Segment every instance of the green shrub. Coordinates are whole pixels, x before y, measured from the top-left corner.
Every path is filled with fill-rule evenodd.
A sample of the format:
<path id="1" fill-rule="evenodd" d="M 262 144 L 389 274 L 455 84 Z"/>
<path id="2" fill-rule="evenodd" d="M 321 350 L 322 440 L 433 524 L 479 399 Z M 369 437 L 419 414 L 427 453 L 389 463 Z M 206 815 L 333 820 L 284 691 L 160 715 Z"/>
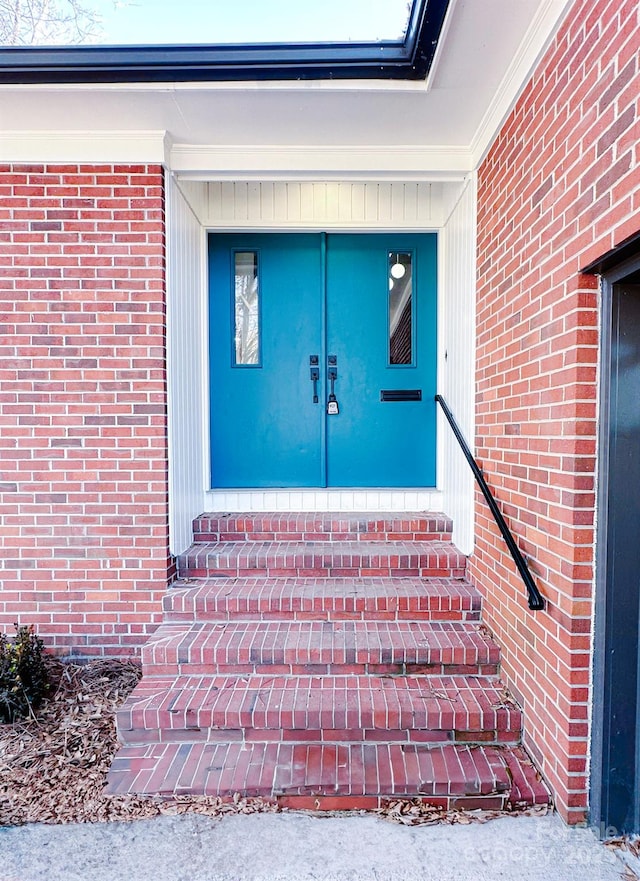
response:
<path id="1" fill-rule="evenodd" d="M 33 626 L 16 626 L 16 634 L 12 639 L 6 634 L 0 634 L 0 722 L 9 723 L 33 713 L 45 695 L 49 686 L 43 651 L 43 642 L 35 633 Z"/>

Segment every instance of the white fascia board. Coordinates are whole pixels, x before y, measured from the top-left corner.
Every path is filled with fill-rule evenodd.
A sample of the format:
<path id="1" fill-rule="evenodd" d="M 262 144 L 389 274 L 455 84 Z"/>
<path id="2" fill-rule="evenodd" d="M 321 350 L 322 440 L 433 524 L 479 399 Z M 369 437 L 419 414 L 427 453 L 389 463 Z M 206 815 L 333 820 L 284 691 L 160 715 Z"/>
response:
<path id="1" fill-rule="evenodd" d="M 170 166 L 181 178 L 219 180 L 324 180 L 402 180 L 406 181 L 461 180 L 471 171 L 471 154 L 467 147 L 418 147 L 360 146 L 322 147 L 266 145 L 262 146 L 229 146 L 221 147 L 201 145 L 173 144 L 170 153 Z"/>
<path id="2" fill-rule="evenodd" d="M 0 161 L 8 163 L 81 163 L 143 163 L 166 164 L 170 146 L 166 131 L 67 131 L 8 131 L 0 134 Z"/>
<path id="3" fill-rule="evenodd" d="M 259 92 L 263 94 L 267 92 L 342 92 L 351 93 L 374 92 L 398 92 L 423 93 L 429 89 L 425 80 L 400 80 L 350 79 L 348 80 L 279 80 L 213 81 L 158 82 L 66 83 L 45 84 L 41 83 L 24 83 L 0 84 L 0 94 L 14 91 L 45 93 L 51 94 L 69 92 L 110 93 L 114 92 L 123 93 L 139 92 L 146 93 L 168 93 L 177 94 L 185 92 Z"/>
<path id="4" fill-rule="evenodd" d="M 436 49 L 428 72 L 425 84 L 425 91 L 430 91 L 432 82 L 437 75 L 439 69 L 446 57 L 447 49 L 446 49 L 448 33 L 451 27 L 454 17 L 454 13 L 458 0 L 449 0 L 448 7 L 445 16 L 440 35 L 438 39 Z"/>
<path id="5" fill-rule="evenodd" d="M 540 6 L 523 40 L 498 88 L 471 141 L 470 148 L 473 169 L 477 169 L 484 159 L 504 123 L 556 33 L 574 0 L 545 0 Z"/>

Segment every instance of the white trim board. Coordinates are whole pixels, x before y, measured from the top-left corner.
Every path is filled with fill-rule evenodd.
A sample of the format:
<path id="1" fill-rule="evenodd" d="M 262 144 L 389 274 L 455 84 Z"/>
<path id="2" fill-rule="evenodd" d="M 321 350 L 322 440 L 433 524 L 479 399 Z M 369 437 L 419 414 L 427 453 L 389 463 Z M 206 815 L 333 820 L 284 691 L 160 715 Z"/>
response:
<path id="1" fill-rule="evenodd" d="M 130 130 L 82 131 L 59 130 L 55 131 L 6 131 L 0 134 L 0 161 L 10 163 L 84 163 L 139 163 L 166 164 L 169 155 L 167 133 L 163 130 L 134 131 Z"/>
<path id="2" fill-rule="evenodd" d="M 441 512 L 443 507 L 443 494 L 434 488 L 402 489 L 312 489 L 303 488 L 299 489 L 268 489 L 212 490 L 205 494 L 206 512 L 311 512 L 320 511 L 343 512 L 413 512 L 424 511 Z"/>
<path id="3" fill-rule="evenodd" d="M 170 152 L 171 169 L 183 177 L 208 180 L 331 180 L 367 179 L 388 180 L 461 180 L 471 169 L 471 153 L 468 148 L 457 146 L 404 146 L 374 145 L 369 146 L 247 145 L 222 146 L 173 143 Z"/>

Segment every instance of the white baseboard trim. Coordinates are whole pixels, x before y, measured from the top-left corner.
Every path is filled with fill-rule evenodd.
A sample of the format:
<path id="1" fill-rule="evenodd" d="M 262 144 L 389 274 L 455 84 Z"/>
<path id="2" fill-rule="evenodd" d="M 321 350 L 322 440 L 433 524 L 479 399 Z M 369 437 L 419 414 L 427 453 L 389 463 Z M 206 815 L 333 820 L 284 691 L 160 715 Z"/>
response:
<path id="1" fill-rule="evenodd" d="M 442 511 L 443 493 L 434 488 L 384 489 L 367 488 L 363 489 L 273 489 L 213 490 L 206 493 L 206 512 L 249 512 L 272 511 L 294 512 L 311 511 L 405 512 L 426 511 Z"/>

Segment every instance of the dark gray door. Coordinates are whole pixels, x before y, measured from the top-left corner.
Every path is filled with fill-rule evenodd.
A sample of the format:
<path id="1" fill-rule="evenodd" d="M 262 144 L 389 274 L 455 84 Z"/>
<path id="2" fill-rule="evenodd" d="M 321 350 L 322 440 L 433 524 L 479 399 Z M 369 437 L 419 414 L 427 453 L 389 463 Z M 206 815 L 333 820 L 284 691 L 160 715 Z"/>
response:
<path id="1" fill-rule="evenodd" d="M 640 832 L 640 743 L 638 717 L 640 710 L 639 690 L 640 568 L 640 285 L 637 273 L 611 286 L 610 357 L 602 370 L 609 371 L 608 406 L 608 431 L 606 427 L 607 401 L 603 401 L 605 428 L 602 438 L 604 467 L 602 476 L 606 489 L 606 509 L 601 511 L 605 519 L 603 540 L 606 548 L 600 570 L 604 578 L 603 601 L 599 605 L 604 638 L 601 678 L 602 690 L 602 759 L 598 782 L 600 786 L 600 826 L 604 835 Z"/>

